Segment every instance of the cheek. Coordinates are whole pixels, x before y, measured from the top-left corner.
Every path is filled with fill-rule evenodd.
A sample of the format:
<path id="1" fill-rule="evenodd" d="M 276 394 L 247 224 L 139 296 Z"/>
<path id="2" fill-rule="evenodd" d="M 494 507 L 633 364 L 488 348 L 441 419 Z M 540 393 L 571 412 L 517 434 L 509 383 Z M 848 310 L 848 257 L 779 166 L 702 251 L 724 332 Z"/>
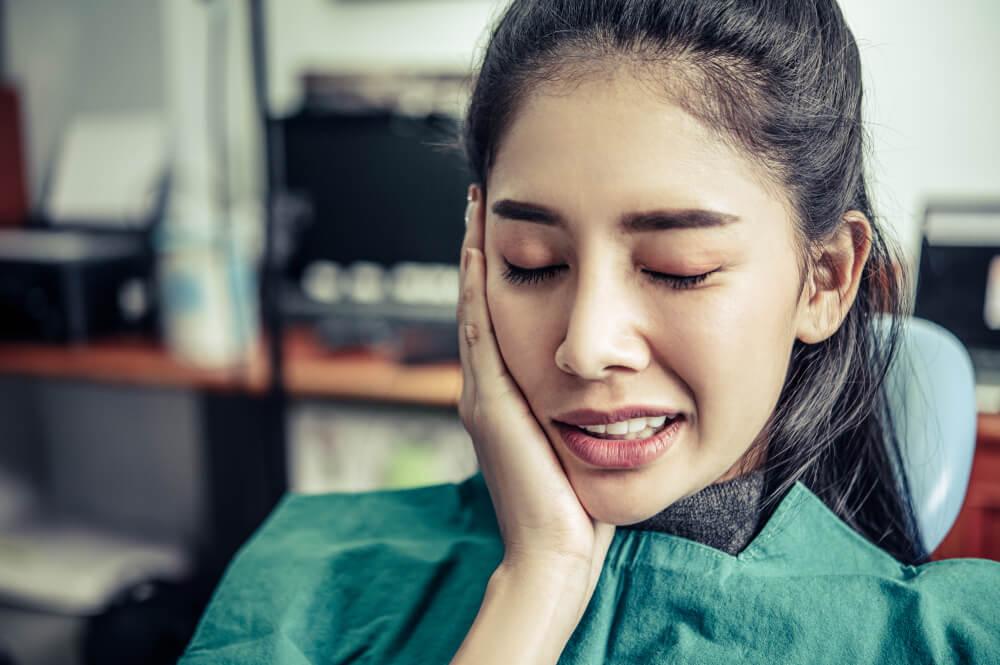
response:
<path id="1" fill-rule="evenodd" d="M 746 272 L 733 276 L 726 286 L 685 303 L 683 311 L 672 310 L 669 321 L 665 319 L 660 324 L 673 330 L 669 336 L 676 349 L 663 351 L 679 377 L 689 388 L 698 417 L 704 446 L 741 452 L 749 445 L 770 416 L 782 388 L 793 336 L 794 294 L 791 289 L 776 289 L 774 284 L 792 284 L 791 280 L 771 269 L 753 274 Z M 676 353 L 677 348 L 685 349 L 684 353 Z"/>
<path id="2" fill-rule="evenodd" d="M 552 319 L 544 316 L 536 298 L 512 291 L 500 277 L 496 277 L 488 282 L 487 299 L 496 340 L 502 357 L 509 372 L 530 401 L 543 379 L 549 365 L 553 363 L 554 353 L 548 353 L 548 345 L 542 341 L 549 338 Z"/>

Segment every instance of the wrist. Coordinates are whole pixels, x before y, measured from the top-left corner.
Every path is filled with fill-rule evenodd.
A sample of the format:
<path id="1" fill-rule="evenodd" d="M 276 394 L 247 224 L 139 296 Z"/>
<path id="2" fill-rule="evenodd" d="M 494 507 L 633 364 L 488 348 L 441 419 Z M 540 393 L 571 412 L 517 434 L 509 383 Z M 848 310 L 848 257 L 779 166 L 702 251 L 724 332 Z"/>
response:
<path id="1" fill-rule="evenodd" d="M 556 663 L 582 615 L 581 605 L 587 586 L 585 574 L 558 560 L 531 559 L 519 561 L 516 566 L 509 561 L 502 562 L 490 577 L 479 613 L 453 661 L 453 665 L 519 662 L 542 665 Z"/>
<path id="2" fill-rule="evenodd" d="M 491 576 L 487 589 L 492 586 L 498 597 L 514 597 L 522 595 L 532 603 L 535 619 L 554 635 L 563 635 L 567 641 L 582 616 L 589 598 L 588 591 L 589 566 L 578 560 L 556 556 L 551 558 L 535 558 L 515 561 L 505 558 Z"/>
<path id="3" fill-rule="evenodd" d="M 496 580 L 498 585 L 526 586 L 546 592 L 572 595 L 576 593 L 583 594 L 587 587 L 589 564 L 578 559 L 568 559 L 558 556 L 549 557 L 511 558 L 506 556 L 493 572 L 490 581 Z"/>

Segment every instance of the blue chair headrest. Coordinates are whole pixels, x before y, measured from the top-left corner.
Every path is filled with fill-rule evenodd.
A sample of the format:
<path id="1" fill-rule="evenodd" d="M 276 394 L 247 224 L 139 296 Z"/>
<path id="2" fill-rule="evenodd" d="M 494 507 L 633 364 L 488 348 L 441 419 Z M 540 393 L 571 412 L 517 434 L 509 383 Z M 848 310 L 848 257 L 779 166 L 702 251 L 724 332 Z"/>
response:
<path id="1" fill-rule="evenodd" d="M 963 503 L 969 479 L 976 440 L 977 415 L 973 367 L 968 352 L 954 335 L 939 325 L 918 318 L 909 318 L 904 323 L 899 352 L 887 376 L 886 389 L 909 482 L 918 523 L 928 552 L 936 549 L 951 528 Z M 888 319 L 883 319 L 877 324 L 887 329 Z"/>

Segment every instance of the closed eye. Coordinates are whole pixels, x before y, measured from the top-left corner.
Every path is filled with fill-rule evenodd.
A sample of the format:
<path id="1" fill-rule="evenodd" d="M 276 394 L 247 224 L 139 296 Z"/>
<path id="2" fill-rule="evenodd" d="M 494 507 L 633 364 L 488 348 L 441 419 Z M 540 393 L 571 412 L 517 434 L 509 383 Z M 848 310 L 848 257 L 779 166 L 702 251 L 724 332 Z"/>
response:
<path id="1" fill-rule="evenodd" d="M 512 284 L 521 285 L 538 284 L 554 277 L 569 267 L 565 265 L 555 265 L 532 269 L 524 268 L 515 265 L 504 259 L 505 266 L 503 277 Z M 717 270 L 697 275 L 687 276 L 667 274 L 643 269 L 643 273 L 649 277 L 655 283 L 679 290 L 692 288 L 701 283 Z"/>
<path id="2" fill-rule="evenodd" d="M 535 269 L 522 268 L 514 265 L 504 258 L 505 268 L 503 274 L 504 278 L 513 285 L 536 284 L 542 282 L 555 276 L 569 267 L 564 265 L 548 266 Z"/>
<path id="3" fill-rule="evenodd" d="M 716 271 L 714 270 L 699 275 L 687 276 L 673 275 L 646 270 L 643 270 L 644 274 L 648 275 L 653 281 L 661 284 L 665 284 L 675 289 L 689 289 L 694 287 L 701 283 Z"/>

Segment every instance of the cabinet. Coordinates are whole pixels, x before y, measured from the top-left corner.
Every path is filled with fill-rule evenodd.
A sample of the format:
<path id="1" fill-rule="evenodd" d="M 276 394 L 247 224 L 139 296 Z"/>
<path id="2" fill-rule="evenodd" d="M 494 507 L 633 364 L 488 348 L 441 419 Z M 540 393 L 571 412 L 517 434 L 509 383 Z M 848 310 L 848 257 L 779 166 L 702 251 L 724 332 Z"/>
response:
<path id="1" fill-rule="evenodd" d="M 933 559 L 964 557 L 986 558 L 1000 561 L 1000 414 L 979 414 L 977 431 L 977 445 L 969 485 L 964 503 L 954 526 L 934 554 Z"/>
<path id="2" fill-rule="evenodd" d="M 218 522 L 233 531 L 222 550 L 227 555 L 254 529 L 283 490 L 284 474 L 276 474 L 271 459 L 284 453 L 267 445 L 264 396 L 268 374 L 263 349 L 243 371 L 238 374 L 192 370 L 172 360 L 160 346 L 147 340 L 110 340 L 77 349 L 30 344 L 0 344 L 0 372 L 5 373 L 105 381 L 137 385 L 188 387 L 201 391 L 205 405 L 205 438 L 219 445 L 210 445 L 210 455 L 217 463 L 209 466 L 221 470 L 209 484 Z M 308 330 L 292 329 L 285 338 L 286 388 L 292 397 L 337 398 L 453 408 L 461 391 L 461 368 L 452 364 L 404 368 L 363 353 L 329 354 Z M 1000 560 L 1000 414 L 979 414 L 977 448 L 966 498 L 957 521 L 932 558 L 978 557 Z M 257 440 L 258 464 L 243 467 L 244 475 L 233 477 L 230 460 L 246 458 L 248 442 Z M 258 501 L 253 501 L 265 479 L 275 487 Z M 256 470 L 260 478 L 257 484 L 244 482 Z M 238 437 L 233 428 L 235 423 L 243 423 Z"/>

